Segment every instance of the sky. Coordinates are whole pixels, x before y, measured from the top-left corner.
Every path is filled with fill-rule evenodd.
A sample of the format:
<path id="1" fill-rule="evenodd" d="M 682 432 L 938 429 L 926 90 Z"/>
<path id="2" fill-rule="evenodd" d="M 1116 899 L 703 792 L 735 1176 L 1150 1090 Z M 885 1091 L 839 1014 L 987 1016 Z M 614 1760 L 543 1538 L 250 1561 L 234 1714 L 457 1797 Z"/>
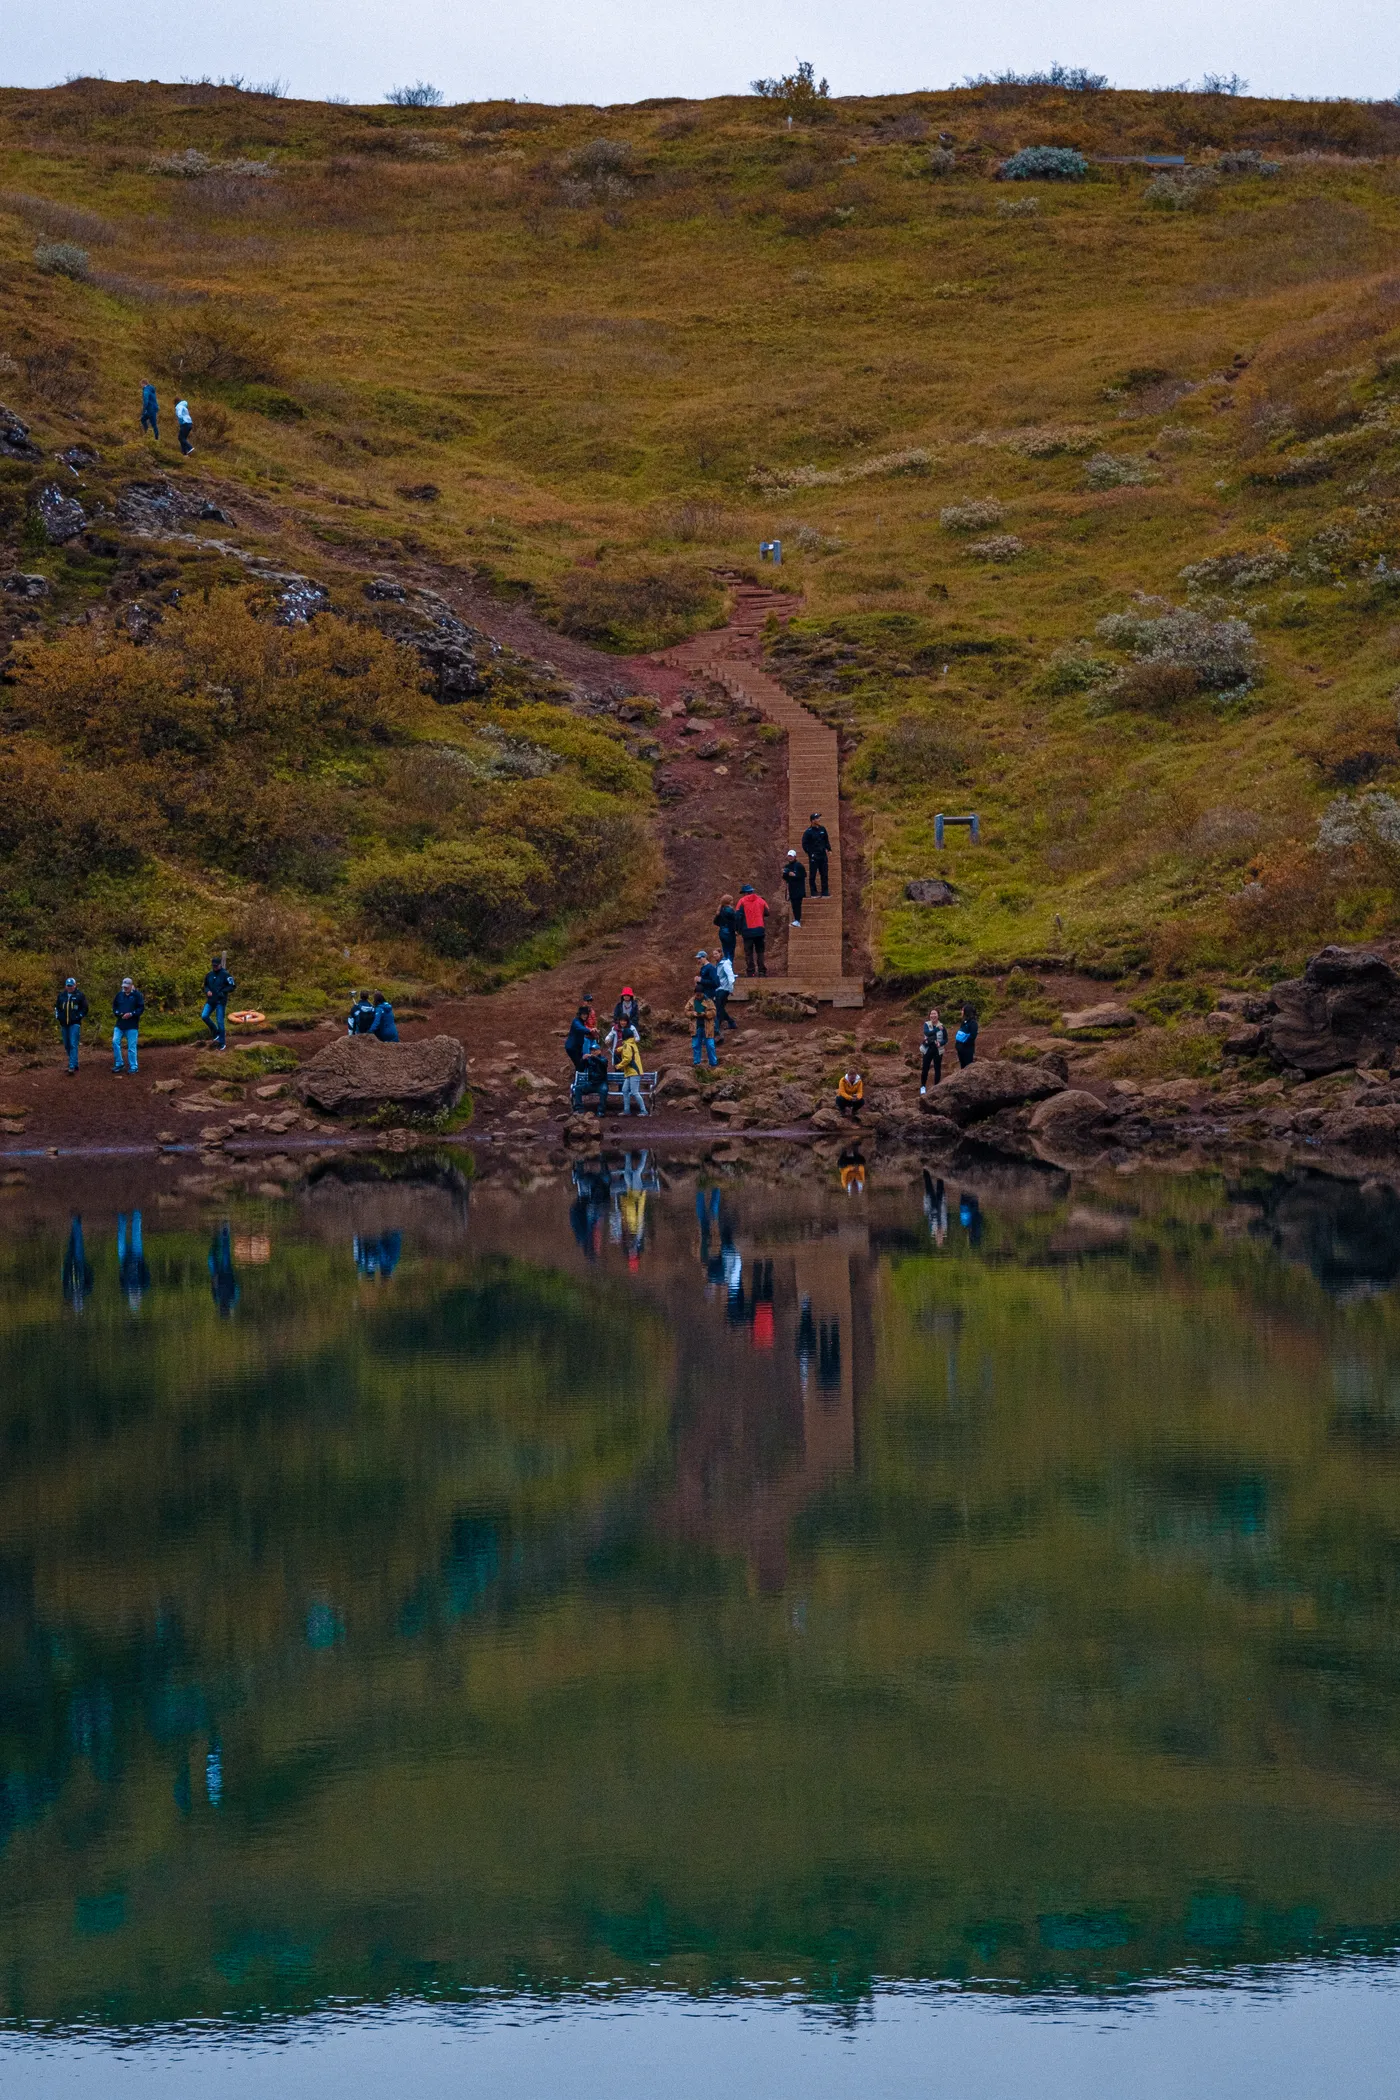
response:
<path id="1" fill-rule="evenodd" d="M 1114 86 L 1143 87 L 1236 73 L 1258 94 L 1387 98 L 1400 94 L 1400 10 L 1392 0 L 1238 0 L 1176 0 L 1168 7 L 1112 0 L 989 0 L 944 11 L 913 0 L 520 0 L 497 7 L 423 0 L 141 0 L 140 8 L 120 8 L 110 0 L 60 0 L 52 7 L 0 0 L 0 83 L 43 87 L 81 72 L 119 79 L 241 76 L 248 84 L 280 79 L 293 97 L 378 102 L 392 86 L 426 79 L 454 102 L 501 98 L 607 104 L 668 95 L 696 97 L 746 91 L 753 77 L 788 71 L 798 58 L 811 60 L 839 95 L 941 88 L 977 72 L 1043 67 L 1056 60 L 1107 74 Z"/>

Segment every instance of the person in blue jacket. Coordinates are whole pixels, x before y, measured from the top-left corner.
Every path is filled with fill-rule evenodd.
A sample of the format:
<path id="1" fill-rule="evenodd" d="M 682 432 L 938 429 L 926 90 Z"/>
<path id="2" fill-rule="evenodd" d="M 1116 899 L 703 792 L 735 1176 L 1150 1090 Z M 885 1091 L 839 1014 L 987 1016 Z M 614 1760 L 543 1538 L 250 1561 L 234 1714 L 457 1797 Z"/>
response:
<path id="1" fill-rule="evenodd" d="M 213 1048 L 226 1050 L 226 1021 L 228 1000 L 231 993 L 236 987 L 236 981 L 228 971 L 223 956 L 217 956 L 211 959 L 211 967 L 204 980 L 205 1002 L 201 1012 L 201 1019 L 213 1038 Z"/>
<path id="2" fill-rule="evenodd" d="M 123 977 L 112 1007 L 114 1021 L 113 1036 L 114 1074 L 123 1072 L 123 1052 L 132 1075 L 138 1072 L 138 1032 L 145 1005 L 144 995 L 137 989 L 130 977 Z"/>
<path id="3" fill-rule="evenodd" d="M 73 977 L 68 977 L 58 996 L 54 1009 L 68 1061 L 67 1070 L 71 1075 L 78 1070 L 81 1024 L 89 1010 L 88 1002 Z"/>
<path id="4" fill-rule="evenodd" d="M 352 1036 L 367 1035 L 372 1032 L 376 1009 L 374 1003 L 365 992 L 360 991 L 355 994 L 347 1020 L 347 1033 Z"/>
<path id="5" fill-rule="evenodd" d="M 159 410 L 156 389 L 152 383 L 146 381 L 142 388 L 142 411 L 140 421 L 140 427 L 143 432 L 148 430 L 154 439 L 159 440 L 158 417 Z"/>
<path id="6" fill-rule="evenodd" d="M 400 1039 L 393 1007 L 381 990 L 373 993 L 373 1015 L 368 1032 L 384 1042 L 398 1042 Z"/>

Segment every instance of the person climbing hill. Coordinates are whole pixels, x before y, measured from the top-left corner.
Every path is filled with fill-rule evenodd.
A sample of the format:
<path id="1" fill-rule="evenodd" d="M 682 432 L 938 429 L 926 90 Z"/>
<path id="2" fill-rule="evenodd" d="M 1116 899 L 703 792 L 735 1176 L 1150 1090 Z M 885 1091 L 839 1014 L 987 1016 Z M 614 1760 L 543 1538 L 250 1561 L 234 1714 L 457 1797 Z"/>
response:
<path id="1" fill-rule="evenodd" d="M 750 883 L 741 886 L 736 910 L 744 943 L 746 976 L 767 976 L 765 956 L 767 904 Z"/>
<path id="2" fill-rule="evenodd" d="M 800 930 L 802 923 L 802 908 L 807 889 L 807 874 L 798 857 L 796 849 L 789 849 L 780 875 L 787 892 L 792 926 Z"/>
<path id="3" fill-rule="evenodd" d="M 731 894 L 725 893 L 721 898 L 713 923 L 718 932 L 722 950 L 726 958 L 733 963 L 740 927 L 740 921 Z"/>
<path id="4" fill-rule="evenodd" d="M 828 864 L 831 845 L 829 833 L 820 819 L 820 811 L 814 811 L 801 839 L 802 848 L 808 859 L 810 893 L 815 897 L 818 893 L 818 884 L 820 880 L 820 895 L 829 896 L 829 873 Z"/>

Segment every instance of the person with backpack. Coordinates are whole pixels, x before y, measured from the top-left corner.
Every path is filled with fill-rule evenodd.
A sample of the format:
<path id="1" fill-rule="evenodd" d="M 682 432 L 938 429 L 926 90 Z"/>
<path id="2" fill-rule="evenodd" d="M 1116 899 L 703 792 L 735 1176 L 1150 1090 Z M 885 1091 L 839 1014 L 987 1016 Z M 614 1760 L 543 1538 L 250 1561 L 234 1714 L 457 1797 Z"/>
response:
<path id="1" fill-rule="evenodd" d="M 820 818 L 820 812 L 813 812 L 801 840 L 802 849 L 808 858 L 809 883 L 811 896 L 818 895 L 818 880 L 822 896 L 829 896 L 829 881 L 828 862 L 831 846 L 829 833 Z"/>
<path id="2" fill-rule="evenodd" d="M 213 1048 L 226 1050 L 226 1020 L 228 1000 L 237 983 L 227 969 L 223 955 L 211 959 L 211 967 L 204 980 L 205 1001 L 201 1014 L 201 1019 L 213 1038 Z"/>
<path id="3" fill-rule="evenodd" d="M 702 989 L 698 975 L 694 993 L 688 1005 L 688 1011 L 692 1024 L 692 1043 L 693 1067 L 698 1070 L 706 1058 L 710 1067 L 715 1068 L 718 1062 L 715 1040 L 715 1005 L 713 999 Z"/>
<path id="4" fill-rule="evenodd" d="M 727 1010 L 728 1001 L 736 982 L 733 959 L 717 949 L 711 957 L 717 980 L 717 988 L 714 994 L 716 1013 L 716 1038 L 725 1025 L 737 1033 L 737 1024 Z"/>
<path id="5" fill-rule="evenodd" d="M 789 849 L 780 876 L 787 891 L 792 926 L 800 930 L 802 922 L 802 904 L 807 891 L 807 875 L 797 855 L 796 849 Z"/>
<path id="6" fill-rule="evenodd" d="M 977 1013 L 970 1004 L 963 1003 L 960 1024 L 955 1034 L 954 1040 L 960 1069 L 965 1069 L 974 1062 L 979 1025 Z"/>
<path id="7" fill-rule="evenodd" d="M 57 997 L 54 1010 L 64 1049 L 68 1059 L 67 1070 L 70 1075 L 78 1070 L 81 1024 L 89 1010 L 88 1002 L 74 978 L 68 977 Z"/>
<path id="8" fill-rule="evenodd" d="M 726 958 L 733 963 L 740 927 L 739 918 L 731 894 L 725 893 L 721 898 L 713 923 L 718 932 L 722 951 Z"/>
<path id="9" fill-rule="evenodd" d="M 138 1072 L 138 1029 L 145 1005 L 144 995 L 135 987 L 131 977 L 124 977 L 112 1006 L 114 1021 L 113 1035 L 114 1073 L 123 1072 L 123 1051 L 131 1074 Z"/>
<path id="10" fill-rule="evenodd" d="M 615 1065 L 622 1075 L 622 1113 L 626 1116 L 632 1113 L 634 1103 L 637 1111 L 644 1116 L 649 1113 L 642 1095 L 641 1083 L 644 1069 L 639 1036 L 636 1028 L 628 1025 L 617 1047 Z"/>
<path id="11" fill-rule="evenodd" d="M 192 416 L 186 399 L 182 398 L 176 402 L 175 412 L 179 444 L 182 454 L 188 456 L 194 450 Z"/>
<path id="12" fill-rule="evenodd" d="M 382 991 L 376 991 L 373 995 L 372 1017 L 368 1033 L 382 1041 L 397 1043 L 400 1039 L 393 1007 Z"/>
<path id="13" fill-rule="evenodd" d="M 736 909 L 745 950 L 746 975 L 766 977 L 766 929 L 767 905 L 751 884 L 742 884 Z"/>
<path id="14" fill-rule="evenodd" d="M 375 1015 L 375 1006 L 365 991 L 357 991 L 353 996 L 351 1008 L 347 1016 L 347 1034 L 351 1036 L 363 1036 L 371 1033 Z"/>
<path id="15" fill-rule="evenodd" d="M 921 1036 L 921 1053 L 920 1096 L 926 1095 L 929 1070 L 933 1068 L 935 1086 L 941 1082 L 943 1053 L 947 1043 L 947 1032 L 936 1006 L 932 1006 L 922 1027 Z"/>
<path id="16" fill-rule="evenodd" d="M 159 440 L 158 418 L 159 408 L 156 390 L 152 383 L 147 382 L 142 385 L 142 408 L 140 420 L 140 428 L 143 433 L 148 431 L 155 441 Z"/>

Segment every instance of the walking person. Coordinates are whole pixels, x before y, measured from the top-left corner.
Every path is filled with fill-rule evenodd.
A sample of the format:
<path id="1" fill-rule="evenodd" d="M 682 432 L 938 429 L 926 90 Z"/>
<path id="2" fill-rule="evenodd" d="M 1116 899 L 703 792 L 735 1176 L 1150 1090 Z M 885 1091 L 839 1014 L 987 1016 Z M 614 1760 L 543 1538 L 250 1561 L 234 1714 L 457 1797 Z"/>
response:
<path id="1" fill-rule="evenodd" d="M 182 398 L 176 402 L 175 410 L 178 437 L 181 453 L 187 456 L 193 452 L 193 428 L 192 417 L 187 400 Z"/>
<path id="2" fill-rule="evenodd" d="M 801 846 L 808 859 L 810 894 L 815 897 L 818 893 L 818 883 L 820 880 L 820 895 L 829 896 L 829 879 L 828 864 L 831 845 L 829 833 L 821 820 L 820 812 L 812 812 L 809 823 L 802 836 Z"/>
<path id="3" fill-rule="evenodd" d="M 213 1047 L 219 1050 L 226 1050 L 226 1017 L 228 1000 L 237 983 L 227 969 L 225 955 L 212 957 L 210 970 L 204 980 L 205 1001 L 201 1014 L 201 1019 L 213 1038 Z"/>
<path id="4" fill-rule="evenodd" d="M 922 1027 L 921 1038 L 921 1051 L 922 1059 L 919 1091 L 921 1096 L 926 1095 L 930 1066 L 933 1070 L 935 1087 L 941 1082 L 943 1053 L 947 1043 L 947 1032 L 936 1006 L 932 1006 Z"/>
<path id="5" fill-rule="evenodd" d="M 715 1040 L 715 1005 L 713 999 L 703 990 L 697 977 L 695 991 L 688 1008 L 692 1021 L 692 1045 L 693 1067 L 698 1070 L 706 1058 L 710 1067 L 715 1068 L 718 1062 Z"/>
<path id="6" fill-rule="evenodd" d="M 739 918 L 731 894 L 725 893 L 721 898 L 713 923 L 718 932 L 722 952 L 729 961 L 733 962 L 740 930 Z"/>
<path id="7" fill-rule="evenodd" d="M 717 988 L 714 994 L 716 1013 L 716 1038 L 725 1025 L 737 1033 L 737 1024 L 727 1010 L 729 997 L 735 986 L 735 972 L 732 958 L 724 955 L 722 950 L 715 950 L 711 958 L 717 979 Z"/>
<path id="8" fill-rule="evenodd" d="M 959 1067 L 965 1069 L 974 1062 L 979 1024 L 976 1011 L 970 1004 L 964 1003 L 961 1009 L 961 1019 L 954 1038 Z"/>
<path id="9" fill-rule="evenodd" d="M 741 886 L 736 908 L 745 951 L 746 976 L 767 976 L 765 956 L 767 904 L 750 883 Z"/>
<path id="10" fill-rule="evenodd" d="M 644 1116 L 649 1113 L 642 1095 L 643 1063 L 639 1037 L 635 1028 L 629 1025 L 617 1048 L 615 1063 L 622 1076 L 622 1113 L 626 1116 L 632 1114 L 634 1103 L 638 1113 Z"/>
<path id="11" fill-rule="evenodd" d="M 148 431 L 154 440 L 159 440 L 158 418 L 159 408 L 156 390 L 152 383 L 146 381 L 142 387 L 142 409 L 140 421 L 140 428 L 143 433 Z"/>
<path id="12" fill-rule="evenodd" d="M 89 1010 L 88 1002 L 74 978 L 68 977 L 57 997 L 54 1010 L 67 1060 L 67 1072 L 72 1075 L 78 1070 L 81 1024 Z"/>
<path id="13" fill-rule="evenodd" d="M 145 1008 L 144 995 L 136 988 L 130 976 L 123 978 L 112 1008 L 114 1020 L 113 1037 L 114 1073 L 123 1072 L 123 1052 L 132 1075 L 138 1071 L 138 1033 L 140 1020 Z"/>
<path id="14" fill-rule="evenodd" d="M 796 849 L 788 849 L 781 875 L 788 897 L 792 926 L 800 930 L 802 922 L 802 904 L 807 891 L 807 875 L 797 855 Z"/>

